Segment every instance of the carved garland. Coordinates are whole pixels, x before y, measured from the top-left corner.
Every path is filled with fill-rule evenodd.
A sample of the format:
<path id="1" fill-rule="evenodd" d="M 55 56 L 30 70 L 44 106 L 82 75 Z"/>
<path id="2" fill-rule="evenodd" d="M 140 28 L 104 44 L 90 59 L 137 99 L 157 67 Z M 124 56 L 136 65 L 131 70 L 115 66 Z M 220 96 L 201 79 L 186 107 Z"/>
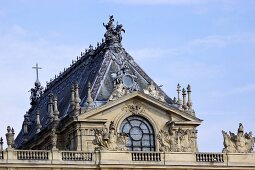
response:
<path id="1" fill-rule="evenodd" d="M 121 109 L 123 110 L 121 111 L 125 111 L 127 113 L 132 113 L 133 115 L 137 115 L 145 113 L 145 109 L 142 107 L 141 103 L 135 103 L 127 105 Z"/>

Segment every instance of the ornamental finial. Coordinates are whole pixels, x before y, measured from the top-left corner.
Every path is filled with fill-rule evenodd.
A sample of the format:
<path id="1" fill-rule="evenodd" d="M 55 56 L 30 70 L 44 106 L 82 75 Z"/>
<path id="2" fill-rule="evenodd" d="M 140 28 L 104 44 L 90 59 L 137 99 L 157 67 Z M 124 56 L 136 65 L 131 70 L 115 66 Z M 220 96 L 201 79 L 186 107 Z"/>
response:
<path id="1" fill-rule="evenodd" d="M 37 110 L 36 115 L 36 126 L 37 132 L 35 133 L 39 133 L 41 130 L 42 126 L 40 122 L 40 112 L 41 111 Z"/>
<path id="2" fill-rule="evenodd" d="M 187 103 L 188 109 L 190 112 L 194 112 L 192 106 L 193 106 L 191 98 L 191 87 L 188 83 L 187 89 L 188 99 Z"/>
<path id="3" fill-rule="evenodd" d="M 91 95 L 91 84 L 92 83 L 88 82 L 88 86 L 87 97 L 86 103 L 87 105 L 87 110 L 92 110 L 90 109 L 94 108 L 94 104 L 93 99 Z"/>
<path id="4" fill-rule="evenodd" d="M 73 83 L 72 82 L 71 89 L 71 98 L 70 102 L 71 108 L 73 111 L 75 108 L 75 88 Z"/>
<path id="5" fill-rule="evenodd" d="M 78 113 L 80 109 L 80 103 L 81 101 L 79 93 L 79 86 L 78 82 L 76 82 L 75 87 L 75 109 Z"/>
<path id="6" fill-rule="evenodd" d="M 59 118 L 58 104 L 58 100 L 56 94 L 53 99 L 53 107 L 54 113 L 53 111 L 54 116 L 54 120 L 58 120 Z"/>
<path id="7" fill-rule="evenodd" d="M 183 99 L 183 105 L 182 106 L 183 110 L 187 110 L 186 99 L 186 91 L 183 87 L 182 91 Z"/>

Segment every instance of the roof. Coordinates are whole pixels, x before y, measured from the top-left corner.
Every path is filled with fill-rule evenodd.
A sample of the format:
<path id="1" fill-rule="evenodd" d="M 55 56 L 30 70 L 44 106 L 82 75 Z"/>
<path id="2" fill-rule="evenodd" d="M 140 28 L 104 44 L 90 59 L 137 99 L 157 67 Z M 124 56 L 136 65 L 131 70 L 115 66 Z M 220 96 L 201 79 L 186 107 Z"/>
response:
<path id="1" fill-rule="evenodd" d="M 95 48 L 91 47 L 79 58 L 68 68 L 62 73 L 48 84 L 46 88 L 28 112 L 31 125 L 28 134 L 28 138 L 32 138 L 36 133 L 36 114 L 37 110 L 40 110 L 40 121 L 43 129 L 47 128 L 49 117 L 47 110 L 48 106 L 49 96 L 51 94 L 57 95 L 59 115 L 60 120 L 67 116 L 69 112 L 71 95 L 71 89 L 72 83 L 78 83 L 79 87 L 79 92 L 81 100 L 81 107 L 85 107 L 87 96 L 87 88 L 89 81 L 91 84 L 91 94 L 96 106 L 99 106 L 106 103 L 113 91 L 114 87 L 113 74 L 117 74 L 119 70 L 125 68 L 129 74 L 134 76 L 137 84 L 137 90 L 141 91 L 147 87 L 149 83 L 154 83 L 165 98 L 166 103 L 173 104 L 172 99 L 167 96 L 139 66 L 129 54 L 124 49 L 121 44 L 122 37 L 120 32 L 124 31 L 121 25 L 113 26 L 113 18 L 110 17 L 110 20 L 107 25 L 104 24 L 107 30 L 104 36 L 105 40 Z M 22 140 L 23 132 L 22 129 L 15 140 L 16 147 L 18 148 L 22 146 Z"/>

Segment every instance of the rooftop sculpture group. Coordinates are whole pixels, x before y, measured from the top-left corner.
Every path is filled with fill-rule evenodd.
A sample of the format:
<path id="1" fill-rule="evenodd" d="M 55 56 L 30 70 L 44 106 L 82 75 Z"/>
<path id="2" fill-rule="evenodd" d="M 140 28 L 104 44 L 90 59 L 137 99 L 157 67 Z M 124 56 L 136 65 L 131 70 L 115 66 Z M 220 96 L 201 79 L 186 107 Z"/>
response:
<path id="1" fill-rule="evenodd" d="M 110 45 L 115 44 L 117 45 L 118 44 L 119 46 L 122 40 L 122 36 L 121 34 L 122 30 L 124 33 L 125 31 L 123 28 L 122 24 L 118 25 L 118 22 L 116 28 L 113 22 L 114 22 L 113 14 L 109 17 L 109 21 L 105 26 L 104 22 L 103 24 L 107 31 L 106 32 L 104 35 L 105 39 L 105 42 Z"/>
<path id="2" fill-rule="evenodd" d="M 224 143 L 224 147 L 223 152 L 236 153 L 249 153 L 253 151 L 254 142 L 254 138 L 252 136 L 252 132 L 246 133 L 244 133 L 243 125 L 240 122 L 238 130 L 237 135 L 231 132 L 229 132 L 229 135 L 227 132 L 223 131 L 222 132 L 224 140 L 223 145 Z"/>

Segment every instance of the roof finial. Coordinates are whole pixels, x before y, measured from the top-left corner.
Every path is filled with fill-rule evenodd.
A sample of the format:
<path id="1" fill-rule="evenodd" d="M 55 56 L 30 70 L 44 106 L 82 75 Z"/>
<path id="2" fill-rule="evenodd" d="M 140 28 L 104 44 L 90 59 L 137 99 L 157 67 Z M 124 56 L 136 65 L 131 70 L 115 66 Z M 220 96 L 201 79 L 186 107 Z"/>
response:
<path id="1" fill-rule="evenodd" d="M 183 103 L 182 108 L 185 110 L 187 110 L 186 99 L 186 91 L 183 87 L 182 91 L 183 99 Z"/>
<path id="2" fill-rule="evenodd" d="M 188 99 L 187 103 L 188 109 L 190 112 L 194 112 L 192 107 L 193 103 L 192 105 L 191 94 L 191 87 L 188 83 L 187 89 Z"/>
<path id="3" fill-rule="evenodd" d="M 58 120 L 59 119 L 58 116 L 59 116 L 58 105 L 57 103 L 58 101 L 56 94 L 53 99 L 53 103 L 54 115 L 54 120 Z"/>
<path id="4" fill-rule="evenodd" d="M 75 108 L 75 88 L 73 83 L 72 82 L 71 89 L 71 101 L 70 99 L 71 110 L 74 110 Z"/>
<path id="5" fill-rule="evenodd" d="M 75 89 L 75 110 L 78 111 L 80 110 L 80 104 L 81 100 L 79 94 L 79 86 L 78 82 L 76 82 Z"/>
<path id="6" fill-rule="evenodd" d="M 91 84 L 92 83 L 88 82 L 88 86 L 87 99 L 86 101 L 87 105 L 87 110 L 92 110 L 90 109 L 94 108 L 93 97 L 92 99 L 91 92 Z"/>
<path id="7" fill-rule="evenodd" d="M 37 62 L 35 67 L 31 67 L 36 70 L 36 82 L 34 82 L 40 84 L 39 79 L 39 69 L 43 69 L 37 65 L 39 64 Z"/>
<path id="8" fill-rule="evenodd" d="M 182 104 L 181 95 L 180 91 L 181 93 L 181 87 L 179 83 L 177 85 L 177 96 L 178 94 L 177 98 L 178 96 L 177 103 L 179 106 L 179 108 L 182 108 Z"/>
<path id="9" fill-rule="evenodd" d="M 40 112 L 41 111 L 37 110 L 36 115 L 36 126 L 37 132 L 35 133 L 39 133 L 41 130 L 42 124 L 41 126 L 40 119 Z"/>
<path id="10" fill-rule="evenodd" d="M 36 76 L 35 87 L 30 89 L 31 95 L 30 97 L 31 103 L 29 103 L 33 106 L 37 104 L 38 99 L 39 99 L 43 92 L 43 87 L 41 85 L 40 80 L 39 82 L 38 70 L 43 68 L 37 66 L 39 65 L 36 63 L 36 66 L 31 68 L 36 69 Z"/>
<path id="11" fill-rule="evenodd" d="M 54 119 L 54 115 L 53 102 L 53 94 L 51 94 L 53 93 L 49 94 L 48 109 L 48 112 L 51 123 Z"/>

